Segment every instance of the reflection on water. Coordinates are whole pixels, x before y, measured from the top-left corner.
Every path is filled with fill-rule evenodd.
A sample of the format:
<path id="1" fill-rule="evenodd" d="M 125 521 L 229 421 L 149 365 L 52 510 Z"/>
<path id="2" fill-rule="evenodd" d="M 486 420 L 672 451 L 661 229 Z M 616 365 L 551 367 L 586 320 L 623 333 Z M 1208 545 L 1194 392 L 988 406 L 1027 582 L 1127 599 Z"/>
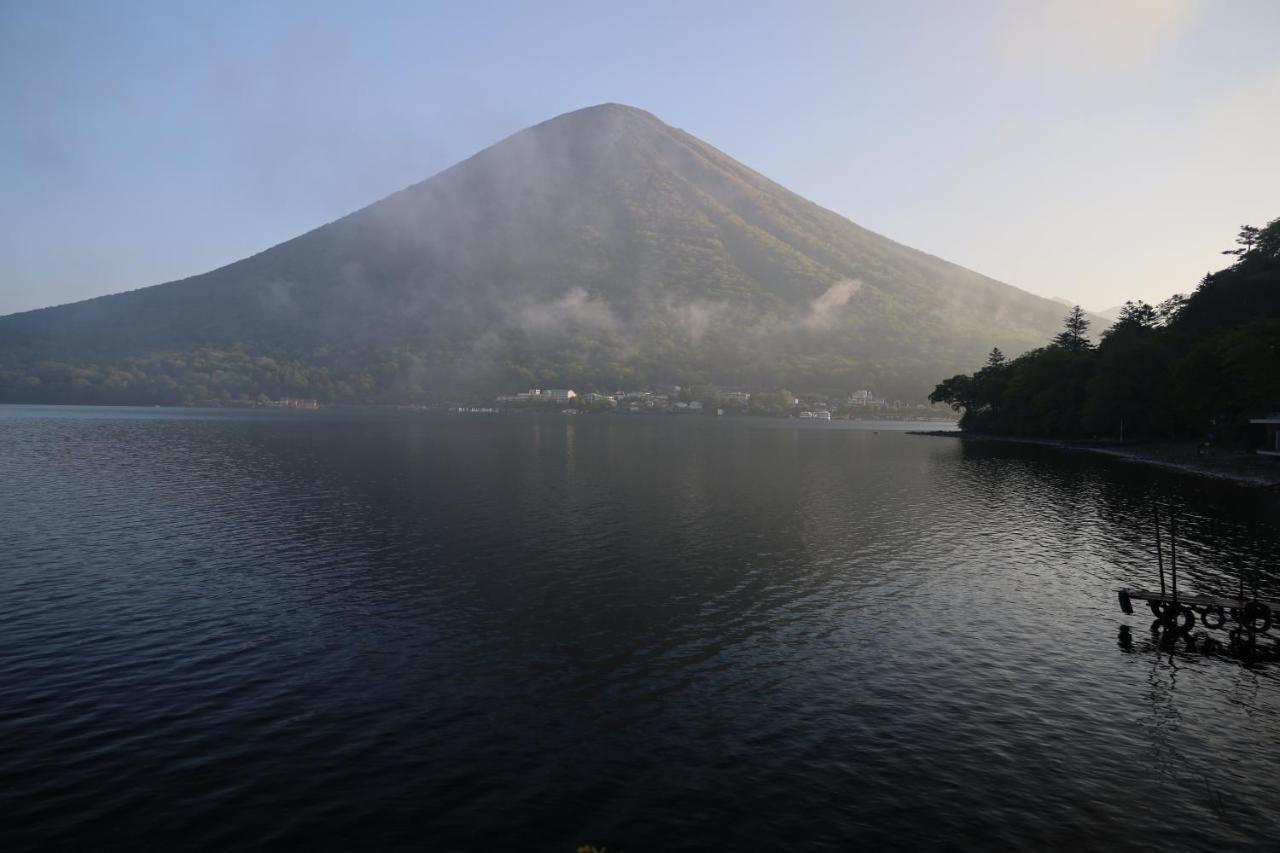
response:
<path id="1" fill-rule="evenodd" d="M 1153 582 L 1152 500 L 1180 508 L 1180 587 L 1229 595 L 1246 571 L 1264 598 L 1277 598 L 1275 496 L 1034 448 L 965 445 L 876 426 L 646 417 L 440 417 L 417 414 L 129 411 L 0 407 L 0 696 L 0 798 L 15 846 L 220 847 L 507 848 L 565 850 L 586 842 L 623 850 L 896 847 L 1148 848 L 1156 837 L 1176 846 L 1266 849 L 1276 835 L 1280 785 L 1273 771 L 1280 707 L 1275 663 L 1207 652 L 1203 638 L 1167 646 L 1148 632 L 1146 614 L 1121 615 L 1113 589 Z"/>
<path id="2" fill-rule="evenodd" d="M 1279 658 L 1275 644 L 1266 640 L 1242 644 L 1228 643 L 1202 632 L 1192 637 L 1153 629 L 1142 641 L 1135 641 L 1133 629 L 1124 624 L 1119 630 L 1119 647 L 1126 652 L 1141 655 L 1149 667 L 1147 679 L 1150 714 L 1145 725 L 1151 745 L 1151 764 L 1153 773 L 1188 790 L 1201 792 L 1203 804 L 1220 820 L 1234 820 L 1234 791 L 1220 783 L 1223 776 L 1231 770 L 1237 759 L 1230 746 L 1224 745 L 1220 754 L 1204 758 L 1185 752 L 1182 745 L 1187 739 L 1184 728 L 1200 724 L 1191 708 L 1184 715 L 1179 702 L 1179 683 L 1181 679 L 1196 680 L 1196 657 L 1208 659 L 1227 655 L 1244 665 L 1223 670 L 1233 676 L 1222 684 L 1225 701 L 1245 711 L 1245 718 L 1255 717 L 1259 712 L 1274 718 L 1274 697 L 1264 696 L 1263 691 L 1274 690 L 1274 683 L 1260 665 L 1264 662 L 1274 665 Z M 1266 732 L 1257 731 L 1249 750 L 1271 754 L 1274 742 Z"/>
<path id="3" fill-rule="evenodd" d="M 1159 652 L 1174 655 L 1227 656 L 1247 664 L 1269 663 L 1280 660 L 1280 640 L 1271 632 L 1253 635 L 1233 630 L 1227 631 L 1198 630 L 1185 634 L 1164 629 L 1154 619 L 1147 630 L 1145 638 L 1140 642 L 1135 641 L 1133 628 L 1126 624 L 1119 626 L 1118 645 L 1125 652 L 1144 654 Z M 1142 621 L 1140 613 L 1135 613 L 1136 621 Z"/>

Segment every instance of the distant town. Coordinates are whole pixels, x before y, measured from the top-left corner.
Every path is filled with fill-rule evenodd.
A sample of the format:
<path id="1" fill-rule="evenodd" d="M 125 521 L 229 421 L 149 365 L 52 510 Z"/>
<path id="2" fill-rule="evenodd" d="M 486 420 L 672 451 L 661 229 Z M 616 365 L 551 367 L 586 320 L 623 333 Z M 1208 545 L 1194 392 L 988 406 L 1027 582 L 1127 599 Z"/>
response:
<path id="1" fill-rule="evenodd" d="M 489 414 L 517 411 L 558 410 L 566 414 L 596 413 L 709 415 L 713 416 L 746 415 L 776 416 L 818 420 L 863 419 L 954 420 L 951 408 L 944 405 L 883 398 L 866 389 L 835 395 L 808 393 L 794 394 L 785 390 L 766 391 L 720 390 L 703 386 L 657 385 L 644 390 L 621 390 L 610 393 L 590 392 L 581 393 L 566 388 L 533 389 L 497 396 L 492 406 L 453 406 L 449 410 L 462 413 Z"/>

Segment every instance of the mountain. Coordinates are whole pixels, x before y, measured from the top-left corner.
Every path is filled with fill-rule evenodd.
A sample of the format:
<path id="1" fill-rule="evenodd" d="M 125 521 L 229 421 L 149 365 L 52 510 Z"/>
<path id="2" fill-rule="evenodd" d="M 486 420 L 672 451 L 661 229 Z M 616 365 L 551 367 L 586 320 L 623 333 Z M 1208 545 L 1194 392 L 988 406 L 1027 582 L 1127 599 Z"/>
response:
<path id="1" fill-rule="evenodd" d="M 181 402 L 301 394 L 339 401 L 400 401 L 478 395 L 533 385 L 610 388 L 647 382 L 715 383 L 724 386 L 844 390 L 866 387 L 887 395 L 921 399 L 941 377 L 975 366 L 994 345 L 1012 354 L 1044 343 L 1061 327 L 1062 306 L 879 236 L 796 195 L 690 135 L 639 109 L 607 103 L 570 113 L 526 129 L 421 183 L 264 252 L 201 275 L 138 290 L 0 318 L 0 400 Z"/>

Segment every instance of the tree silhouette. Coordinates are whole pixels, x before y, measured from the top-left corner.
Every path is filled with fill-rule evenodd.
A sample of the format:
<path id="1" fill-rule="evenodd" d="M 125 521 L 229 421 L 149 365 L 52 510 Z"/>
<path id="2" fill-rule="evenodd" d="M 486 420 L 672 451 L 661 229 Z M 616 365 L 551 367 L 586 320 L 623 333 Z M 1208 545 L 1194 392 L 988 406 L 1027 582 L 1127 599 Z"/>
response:
<path id="1" fill-rule="evenodd" d="M 1187 297 L 1181 293 L 1175 293 L 1157 305 L 1155 309 L 1159 325 L 1167 326 L 1176 319 L 1187 303 Z"/>
<path id="2" fill-rule="evenodd" d="M 1261 229 L 1255 226 L 1243 225 L 1240 230 L 1236 239 L 1237 248 L 1225 250 L 1221 254 L 1234 255 L 1242 259 L 1253 252 L 1259 241 L 1261 234 Z"/>
<path id="3" fill-rule="evenodd" d="M 1124 305 L 1116 322 L 1110 328 L 1103 332 L 1103 337 L 1107 338 L 1128 332 L 1151 329 L 1157 326 L 1160 320 L 1157 309 L 1144 301 L 1127 301 Z"/>
<path id="4" fill-rule="evenodd" d="M 1052 344 L 1057 347 L 1073 352 L 1084 352 L 1091 349 L 1092 345 L 1086 335 L 1090 324 L 1080 306 L 1075 305 L 1064 320 L 1064 329 L 1053 339 Z"/>
<path id="5" fill-rule="evenodd" d="M 1118 435 L 1122 438 L 1201 438 L 1209 425 L 1226 441 L 1254 443 L 1260 434 L 1250 420 L 1280 407 L 1280 373 L 1275 370 L 1280 343 L 1280 218 L 1262 228 L 1243 231 L 1240 242 L 1246 248 L 1228 268 L 1205 276 L 1191 296 L 1176 294 L 1155 307 L 1139 300 L 1126 303 L 1117 321 L 1094 347 L 1086 337 L 1089 323 L 1080 307 L 1074 307 L 1052 344 L 1005 361 L 997 349 L 974 375 L 957 375 L 938 385 L 929 399 L 962 411 L 960 426 L 966 430 L 999 434 L 1060 437 Z"/>

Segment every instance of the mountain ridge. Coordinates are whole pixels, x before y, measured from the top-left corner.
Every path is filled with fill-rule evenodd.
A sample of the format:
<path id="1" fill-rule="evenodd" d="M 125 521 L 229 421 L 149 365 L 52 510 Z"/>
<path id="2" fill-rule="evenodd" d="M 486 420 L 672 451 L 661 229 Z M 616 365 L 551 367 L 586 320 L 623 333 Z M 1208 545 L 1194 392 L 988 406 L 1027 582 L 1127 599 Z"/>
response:
<path id="1" fill-rule="evenodd" d="M 969 367 L 994 344 L 1012 352 L 1041 344 L 1057 329 L 1062 311 L 1055 303 L 892 240 L 804 199 L 696 137 L 636 108 L 610 103 L 570 112 L 518 132 L 422 181 L 272 247 L 206 273 L 93 299 L 0 317 L 0 366 L 12 373 L 36 359 L 105 364 L 200 348 L 241 348 L 252 355 L 315 365 L 357 380 L 372 398 L 418 398 L 446 392 L 483 391 L 525 383 L 599 385 L 678 379 L 730 384 L 873 385 L 921 397 L 939 374 Z M 396 353 L 414 363 L 415 382 L 374 376 L 331 352 L 335 347 L 360 352 L 365 359 Z M 352 399 L 350 381 L 327 395 Z M 12 398 L 12 380 L 0 393 Z"/>

